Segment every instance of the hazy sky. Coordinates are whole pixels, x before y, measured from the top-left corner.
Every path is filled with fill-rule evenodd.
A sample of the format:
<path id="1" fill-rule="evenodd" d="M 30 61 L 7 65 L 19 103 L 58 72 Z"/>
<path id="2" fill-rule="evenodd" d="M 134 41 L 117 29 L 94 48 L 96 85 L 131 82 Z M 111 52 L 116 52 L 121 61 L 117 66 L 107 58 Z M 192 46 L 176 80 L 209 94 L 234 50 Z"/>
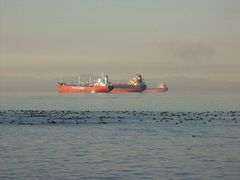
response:
<path id="1" fill-rule="evenodd" d="M 97 74 L 103 72 L 107 73 L 113 78 L 124 78 L 137 72 L 141 73 L 147 78 L 156 78 L 177 77 L 181 76 L 214 80 L 240 80 L 240 0 L 234 0 L 116 0 L 0 0 L 0 56 L 1 60 L 0 69 L 0 76 L 6 76 L 56 78 L 61 74 L 65 76 L 75 76 L 88 73 Z"/>

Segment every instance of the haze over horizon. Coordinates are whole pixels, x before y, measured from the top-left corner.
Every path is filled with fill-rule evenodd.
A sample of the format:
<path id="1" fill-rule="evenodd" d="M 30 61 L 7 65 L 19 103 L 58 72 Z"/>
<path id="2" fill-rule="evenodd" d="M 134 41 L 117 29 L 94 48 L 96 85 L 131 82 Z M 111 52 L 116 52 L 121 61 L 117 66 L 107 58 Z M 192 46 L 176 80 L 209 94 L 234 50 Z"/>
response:
<path id="1" fill-rule="evenodd" d="M 112 79 L 126 79 L 137 72 L 143 74 L 145 78 L 163 78 L 181 77 L 212 80 L 239 81 L 240 77 L 240 25 L 239 21 L 240 17 L 240 1 L 236 0 L 181 0 L 171 0 L 167 1 L 155 0 L 135 0 L 125 1 L 105 0 L 101 1 L 93 0 L 88 1 L 64 0 L 39 1 L 35 0 L 0 0 L 0 56 L 1 60 L 0 69 L 0 77 L 26 77 L 48 79 L 54 79 L 60 75 L 67 76 L 77 76 L 81 74 L 99 74 L 103 72 L 111 75 Z"/>

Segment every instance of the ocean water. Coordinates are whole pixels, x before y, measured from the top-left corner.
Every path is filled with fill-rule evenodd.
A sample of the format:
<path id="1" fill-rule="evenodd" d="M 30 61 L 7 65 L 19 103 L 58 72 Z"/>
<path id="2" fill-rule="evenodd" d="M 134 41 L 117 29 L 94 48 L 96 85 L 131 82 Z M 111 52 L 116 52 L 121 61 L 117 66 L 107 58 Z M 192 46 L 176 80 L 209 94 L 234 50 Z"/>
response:
<path id="1" fill-rule="evenodd" d="M 175 112 L 188 111 L 192 112 L 201 111 L 223 111 L 240 110 L 240 92 L 230 93 L 217 92 L 205 93 L 199 93 L 187 92 L 181 93 L 168 92 L 164 93 L 106 93 L 86 94 L 82 93 L 76 94 L 43 93 L 23 93 L 21 94 L 5 93 L 0 94 L 0 108 L 3 110 L 13 109 L 18 110 L 22 109 L 25 110 L 31 109 L 42 110 L 90 110 L 94 111 L 99 110 L 111 110 L 115 111 L 122 110 L 135 110 L 141 111 L 145 110 L 154 111 L 171 111 Z"/>
<path id="2" fill-rule="evenodd" d="M 0 179 L 219 179 L 240 179 L 240 95 L 236 93 L 176 93 L 168 92 L 162 93 L 98 94 L 68 94 L 46 93 L 16 94 L 8 93 L 0 95 Z"/>

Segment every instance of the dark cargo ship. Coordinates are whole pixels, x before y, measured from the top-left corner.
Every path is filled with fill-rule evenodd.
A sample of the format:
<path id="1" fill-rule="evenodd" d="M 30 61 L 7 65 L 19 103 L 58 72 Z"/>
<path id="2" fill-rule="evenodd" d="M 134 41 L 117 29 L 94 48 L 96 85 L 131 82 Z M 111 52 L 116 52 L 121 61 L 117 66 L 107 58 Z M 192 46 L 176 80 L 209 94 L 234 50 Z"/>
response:
<path id="1" fill-rule="evenodd" d="M 131 79 L 128 84 L 113 84 L 113 90 L 110 92 L 119 92 L 117 93 L 126 92 L 140 92 L 144 91 L 147 87 L 141 75 L 140 74 L 136 74 L 136 76 Z"/>

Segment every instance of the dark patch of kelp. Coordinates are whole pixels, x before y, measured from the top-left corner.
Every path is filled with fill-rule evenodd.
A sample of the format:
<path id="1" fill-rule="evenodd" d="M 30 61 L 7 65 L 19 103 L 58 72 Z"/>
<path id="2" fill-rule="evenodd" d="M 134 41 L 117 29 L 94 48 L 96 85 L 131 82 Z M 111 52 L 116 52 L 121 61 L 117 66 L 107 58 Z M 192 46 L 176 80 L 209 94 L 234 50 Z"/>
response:
<path id="1" fill-rule="evenodd" d="M 166 123 L 171 122 L 175 124 L 183 124 L 188 121 L 199 121 L 204 124 L 208 124 L 214 121 L 226 121 L 234 123 L 240 123 L 240 111 L 230 111 L 198 112 L 172 112 L 150 111 L 75 111 L 43 110 L 5 110 L 0 112 L 0 124 L 6 124 L 29 125 L 45 125 L 68 124 L 84 124 L 91 123 L 104 124 L 113 123 L 136 122 L 148 122 L 150 121 L 158 123 L 164 122 Z"/>

